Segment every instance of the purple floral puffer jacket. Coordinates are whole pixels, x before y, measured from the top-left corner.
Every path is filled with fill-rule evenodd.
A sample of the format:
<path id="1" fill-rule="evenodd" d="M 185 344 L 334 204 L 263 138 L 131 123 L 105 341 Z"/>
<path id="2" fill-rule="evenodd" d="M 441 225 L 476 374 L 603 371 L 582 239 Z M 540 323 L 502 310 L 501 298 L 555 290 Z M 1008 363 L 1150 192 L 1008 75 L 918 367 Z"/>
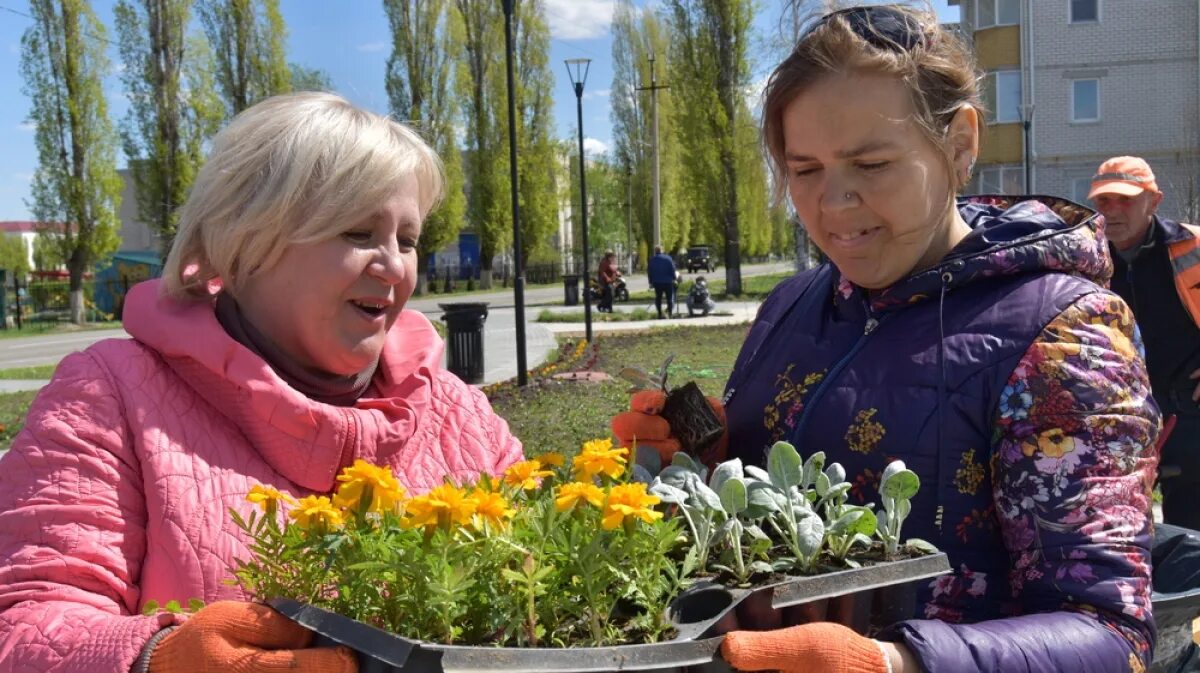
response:
<path id="1" fill-rule="evenodd" d="M 726 390 L 731 456 L 756 465 L 774 440 L 791 440 L 805 457 L 819 449 L 846 468 L 854 503 L 878 503 L 878 478 L 889 461 L 902 458 L 923 481 L 902 534 L 929 540 L 947 553 L 954 572 L 923 585 L 917 613 L 884 635 L 907 643 L 928 672 L 1112 671 L 1142 673 L 1151 658 L 1156 634 L 1150 608 L 1150 493 L 1157 460 L 1153 447 L 1161 419 L 1153 402 L 1133 316 L 1120 298 L 1101 287 L 1111 274 L 1111 262 L 1091 211 L 1064 201 L 987 199 L 960 202 L 959 209 L 974 231 L 934 268 L 915 274 L 880 292 L 856 288 L 828 264 L 784 282 L 765 302 L 749 334 Z"/>

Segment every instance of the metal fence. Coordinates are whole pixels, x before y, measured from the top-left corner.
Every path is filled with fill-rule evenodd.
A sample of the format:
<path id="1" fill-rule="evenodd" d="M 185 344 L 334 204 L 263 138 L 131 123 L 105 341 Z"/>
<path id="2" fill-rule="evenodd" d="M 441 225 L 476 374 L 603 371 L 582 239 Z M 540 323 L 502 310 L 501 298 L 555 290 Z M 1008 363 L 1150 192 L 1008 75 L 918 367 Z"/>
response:
<path id="1" fill-rule="evenodd" d="M 70 287 L 68 281 L 35 281 L 27 283 L 18 278 L 9 278 L 4 284 L 4 314 L 0 327 L 19 329 L 28 323 L 70 322 Z M 114 311 L 112 307 L 98 307 L 96 303 L 97 290 L 107 291 L 109 295 L 123 298 L 128 287 L 119 281 L 106 281 L 84 280 L 82 285 L 86 320 L 90 322 L 107 321 L 119 318 L 119 305 Z"/>

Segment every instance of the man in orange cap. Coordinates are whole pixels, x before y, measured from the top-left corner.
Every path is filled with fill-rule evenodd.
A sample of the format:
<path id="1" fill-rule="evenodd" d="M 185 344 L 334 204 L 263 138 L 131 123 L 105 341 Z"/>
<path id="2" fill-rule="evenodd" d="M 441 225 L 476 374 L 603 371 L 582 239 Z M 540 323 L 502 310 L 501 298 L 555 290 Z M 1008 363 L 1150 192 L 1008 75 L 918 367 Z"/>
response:
<path id="1" fill-rule="evenodd" d="M 1163 198 L 1150 165 L 1139 157 L 1120 156 L 1103 162 L 1092 180 L 1089 198 L 1105 219 L 1105 229 L 1114 263 L 1112 287 L 1132 308 L 1145 344 L 1147 365 L 1154 396 L 1168 424 L 1176 423 L 1162 448 L 1159 473 L 1165 522 L 1200 530 L 1200 227 L 1175 222 L 1155 214 Z"/>

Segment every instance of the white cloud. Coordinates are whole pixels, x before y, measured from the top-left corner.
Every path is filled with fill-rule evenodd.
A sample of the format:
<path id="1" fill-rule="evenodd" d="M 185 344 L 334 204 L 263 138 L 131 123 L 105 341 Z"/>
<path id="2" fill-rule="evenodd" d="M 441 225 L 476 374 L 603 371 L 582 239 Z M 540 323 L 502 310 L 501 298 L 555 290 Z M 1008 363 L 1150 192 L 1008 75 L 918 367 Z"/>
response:
<path id="1" fill-rule="evenodd" d="M 388 42 L 382 41 L 374 42 L 361 44 L 356 46 L 356 50 L 362 52 L 381 52 L 387 50 L 390 45 Z"/>
<path id="2" fill-rule="evenodd" d="M 586 155 L 591 155 L 593 156 L 607 153 L 610 147 L 601 141 L 594 138 L 588 137 L 584 139 L 584 150 Z"/>
<path id="3" fill-rule="evenodd" d="M 601 98 L 605 98 L 609 97 L 611 93 L 611 89 L 603 89 L 588 92 L 590 91 L 585 91 L 583 98 L 586 99 Z"/>
<path id="4" fill-rule="evenodd" d="M 21 123 L 17 126 L 17 129 L 24 132 L 33 132 L 36 128 L 36 124 L 30 121 L 26 121 Z"/>
<path id="5" fill-rule="evenodd" d="M 606 34 L 612 21 L 615 5 L 613 0 L 546 0 L 545 7 L 552 36 L 558 39 L 571 40 L 596 38 Z"/>

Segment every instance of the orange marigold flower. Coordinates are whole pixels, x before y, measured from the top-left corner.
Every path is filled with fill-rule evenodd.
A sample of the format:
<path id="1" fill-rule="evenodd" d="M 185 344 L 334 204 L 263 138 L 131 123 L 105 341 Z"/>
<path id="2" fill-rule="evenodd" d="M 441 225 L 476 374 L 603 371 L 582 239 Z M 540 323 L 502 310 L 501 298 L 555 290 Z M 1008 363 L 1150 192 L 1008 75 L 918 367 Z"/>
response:
<path id="1" fill-rule="evenodd" d="M 542 463 L 538 460 L 527 460 L 515 463 L 506 470 L 503 477 L 503 484 L 526 490 L 538 489 L 542 478 L 552 476 L 553 472 L 542 469 Z"/>
<path id="2" fill-rule="evenodd" d="M 296 501 L 293 497 L 278 490 L 272 487 L 260 484 L 256 484 L 251 489 L 246 499 L 250 502 L 261 506 L 264 511 L 270 512 L 273 507 L 277 508 L 280 502 L 284 502 L 290 505 L 295 505 Z"/>
<path id="3" fill-rule="evenodd" d="M 289 517 L 294 520 L 299 527 L 304 530 L 317 529 L 330 530 L 339 528 L 344 525 L 344 516 L 342 511 L 334 507 L 329 498 L 325 496 L 308 496 L 300 500 L 294 508 L 289 511 Z"/>
<path id="4" fill-rule="evenodd" d="M 613 448 L 612 439 L 586 441 L 581 453 L 573 459 L 573 465 L 576 477 L 580 481 L 588 481 L 598 475 L 602 474 L 614 479 L 618 478 L 624 473 L 628 454 L 628 448 Z"/>
<path id="5" fill-rule="evenodd" d="M 507 520 L 512 518 L 517 511 L 510 507 L 508 502 L 501 494 L 477 488 L 470 496 L 475 502 L 475 514 L 478 520 L 495 527 L 502 527 Z"/>
<path id="6" fill-rule="evenodd" d="M 602 527 L 606 530 L 613 530 L 621 526 L 628 519 L 640 519 L 648 523 L 663 518 L 663 513 L 650 509 L 661 502 L 659 497 L 647 494 L 645 483 L 633 483 L 614 486 L 608 494 L 603 509 Z"/>
<path id="7" fill-rule="evenodd" d="M 589 482 L 572 482 L 562 485 L 558 490 L 558 494 L 555 500 L 555 508 L 560 512 L 572 509 L 582 500 L 596 507 L 602 506 L 604 499 L 604 492 L 594 484 Z"/>
<path id="8" fill-rule="evenodd" d="M 554 452 L 550 452 L 539 455 L 537 459 L 539 461 L 544 465 L 558 467 L 562 467 L 565 463 L 565 457 L 560 453 Z"/>
<path id="9" fill-rule="evenodd" d="M 401 524 L 410 528 L 440 526 L 446 530 L 450 530 L 452 526 L 461 526 L 470 522 L 475 512 L 476 500 L 470 498 L 464 490 L 451 484 L 442 484 L 428 493 L 411 499 L 406 506 L 406 517 Z"/>
<path id="10" fill-rule="evenodd" d="M 361 459 L 357 459 L 354 464 L 343 469 L 337 480 L 342 483 L 333 501 L 335 505 L 348 510 L 355 509 L 366 496 L 370 498 L 367 512 L 382 512 L 394 510 L 396 505 L 404 498 L 406 492 L 389 468 L 373 465 Z"/>

